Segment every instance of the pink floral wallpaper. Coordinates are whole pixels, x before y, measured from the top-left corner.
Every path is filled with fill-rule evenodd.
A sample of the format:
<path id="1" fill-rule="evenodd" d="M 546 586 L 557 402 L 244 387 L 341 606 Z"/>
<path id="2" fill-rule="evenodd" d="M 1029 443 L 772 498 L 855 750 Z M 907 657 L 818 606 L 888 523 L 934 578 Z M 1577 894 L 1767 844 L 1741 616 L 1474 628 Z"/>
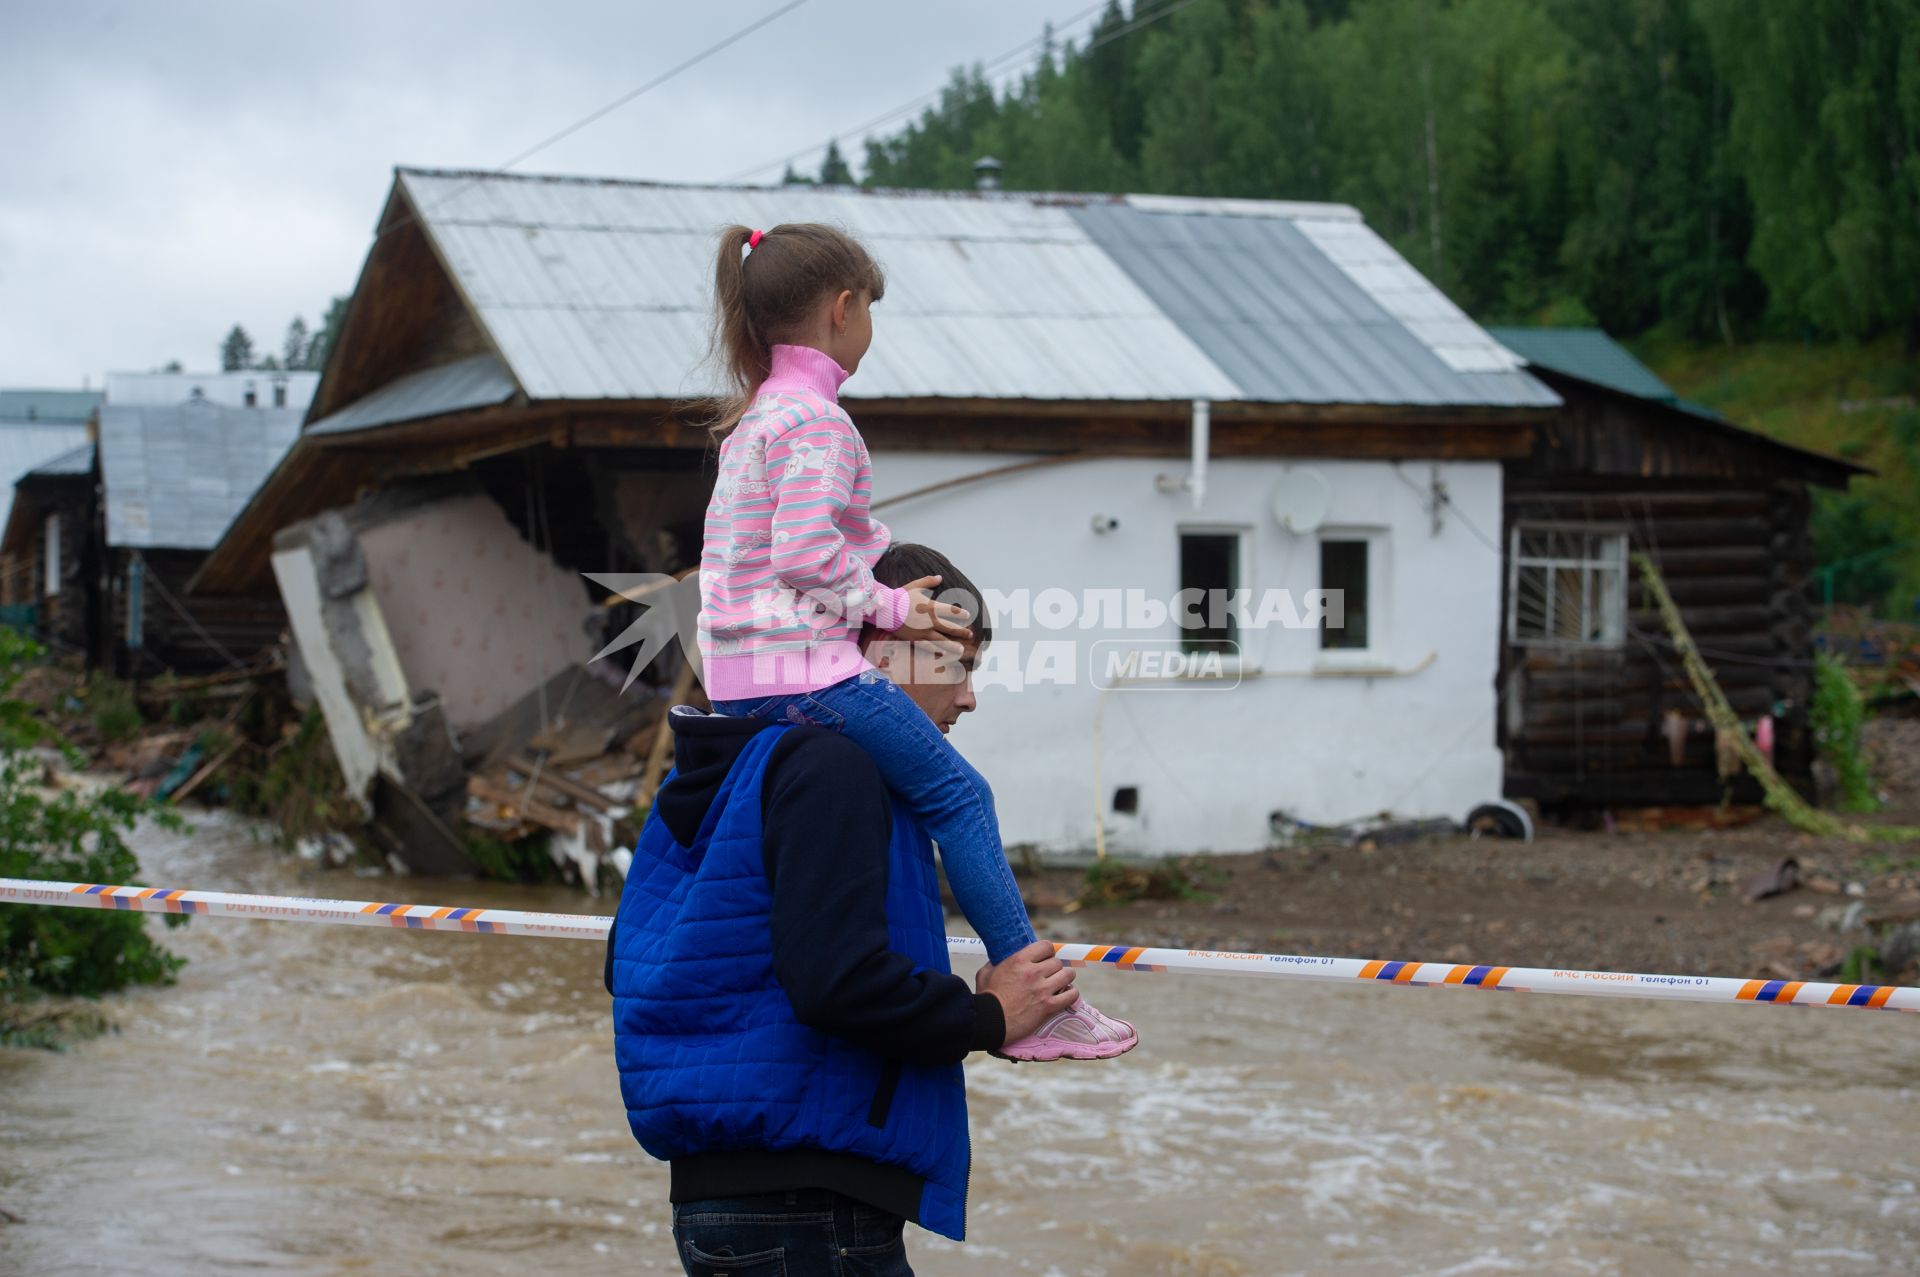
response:
<path id="1" fill-rule="evenodd" d="M 359 535 L 374 593 L 383 612 L 411 689 L 436 691 L 456 732 L 483 724 L 563 668 L 586 663 L 596 649 L 585 626 L 596 610 L 584 577 L 563 568 L 525 541 L 491 499 L 477 495 L 437 503 Z"/>

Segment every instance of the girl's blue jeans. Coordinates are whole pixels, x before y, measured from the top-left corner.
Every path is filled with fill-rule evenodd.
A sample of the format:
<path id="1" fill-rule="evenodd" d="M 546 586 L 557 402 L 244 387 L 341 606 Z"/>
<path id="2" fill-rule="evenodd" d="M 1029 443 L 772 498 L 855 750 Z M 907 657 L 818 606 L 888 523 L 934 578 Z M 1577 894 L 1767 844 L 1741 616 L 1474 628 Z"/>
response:
<path id="1" fill-rule="evenodd" d="M 821 726 L 848 736 L 872 756 L 891 790 L 904 800 L 936 843 L 956 901 L 985 944 L 991 962 L 999 962 L 1037 939 L 1002 847 L 992 794 L 985 780 L 964 759 L 914 701 L 883 674 L 868 669 L 855 677 L 813 692 L 716 702 L 715 709 L 725 714 Z"/>

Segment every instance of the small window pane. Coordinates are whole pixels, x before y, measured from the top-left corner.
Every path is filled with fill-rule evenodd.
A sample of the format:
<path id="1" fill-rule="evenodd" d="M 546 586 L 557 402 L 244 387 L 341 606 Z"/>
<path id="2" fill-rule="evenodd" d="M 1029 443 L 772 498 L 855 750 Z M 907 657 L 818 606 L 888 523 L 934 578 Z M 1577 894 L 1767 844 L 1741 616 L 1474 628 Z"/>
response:
<path id="1" fill-rule="evenodd" d="M 1577 567 L 1554 569 L 1553 610 L 1551 621 L 1551 637 L 1566 640 L 1582 639 L 1584 632 L 1585 598 L 1583 571 Z"/>
<path id="2" fill-rule="evenodd" d="M 1202 601 L 1196 611 L 1204 621 L 1213 621 L 1213 600 L 1229 598 L 1239 587 L 1239 536 L 1235 534 L 1182 533 L 1181 538 L 1180 582 L 1182 591 L 1202 591 Z M 1221 624 L 1181 630 L 1181 648 L 1186 653 L 1220 652 L 1231 654 L 1237 651 L 1237 626 L 1232 614 L 1222 607 Z"/>
<path id="3" fill-rule="evenodd" d="M 1576 528 L 1530 527 L 1518 526 L 1513 541 L 1516 558 L 1512 573 L 1511 630 L 1515 640 L 1585 645 L 1617 645 L 1624 641 L 1626 537 L 1624 533 Z"/>
<path id="4" fill-rule="evenodd" d="M 1344 610 L 1343 625 L 1335 629 L 1330 617 L 1322 620 L 1321 647 L 1325 649 L 1364 649 L 1368 647 L 1369 617 L 1368 542 L 1364 540 L 1327 540 L 1321 542 L 1321 589 L 1343 592 Z"/>
<path id="5" fill-rule="evenodd" d="M 1537 566 L 1521 566 L 1517 572 L 1514 604 L 1516 637 L 1523 639 L 1543 639 L 1548 637 L 1546 605 L 1548 585 L 1548 569 Z"/>
<path id="6" fill-rule="evenodd" d="M 1625 594 L 1620 571 L 1611 568 L 1595 569 L 1590 579 L 1592 585 L 1591 604 L 1591 630 L 1587 640 L 1598 643 L 1616 643 L 1624 638 L 1624 608 Z"/>

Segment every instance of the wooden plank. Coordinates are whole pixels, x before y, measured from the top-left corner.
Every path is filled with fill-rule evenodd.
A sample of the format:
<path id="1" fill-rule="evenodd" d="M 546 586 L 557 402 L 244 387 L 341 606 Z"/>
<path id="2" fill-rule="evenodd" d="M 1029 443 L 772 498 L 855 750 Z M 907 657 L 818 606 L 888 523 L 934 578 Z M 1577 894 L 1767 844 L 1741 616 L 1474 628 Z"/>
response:
<path id="1" fill-rule="evenodd" d="M 243 741 L 236 738 L 224 750 L 208 761 L 168 796 L 168 804 L 176 805 L 193 792 L 236 752 Z"/>
<path id="2" fill-rule="evenodd" d="M 558 831 L 574 834 L 579 832 L 582 818 L 579 814 L 563 811 L 539 800 L 525 790 L 515 791 L 494 783 L 479 775 L 469 776 L 467 787 L 468 794 L 512 812 L 518 817 Z"/>
<path id="3" fill-rule="evenodd" d="M 1659 518 L 1649 523 L 1642 519 L 1637 523 L 1636 536 L 1650 548 L 1667 549 L 1695 548 L 1719 545 L 1740 546 L 1768 545 L 1775 534 L 1774 525 L 1766 518 L 1757 515 L 1749 518 L 1716 517 L 1712 518 Z"/>
<path id="4" fill-rule="evenodd" d="M 1521 692 L 1521 703 L 1526 707 L 1521 732 L 1530 733 L 1536 729 L 1581 723 L 1591 726 L 1630 721 L 1643 724 L 1651 708 L 1657 706 L 1659 713 L 1674 709 L 1695 718 L 1700 714 L 1689 689 L 1683 694 L 1662 684 L 1657 702 L 1652 696 L 1653 688 L 1646 682 L 1599 688 L 1590 683 L 1556 692 L 1530 684 Z M 1738 714 L 1755 715 L 1770 712 L 1776 697 L 1770 684 L 1759 683 L 1733 689 L 1726 694 Z M 1609 695 L 1595 696 L 1604 690 Z"/>
<path id="5" fill-rule="evenodd" d="M 141 689 L 142 699 L 162 700 L 187 693 L 235 684 L 243 684 L 285 672 L 285 662 L 275 661 L 257 668 L 233 670 L 202 676 L 174 680 L 160 686 L 149 686 Z"/>
<path id="6" fill-rule="evenodd" d="M 1767 546 L 1717 546 L 1713 547 L 1650 549 L 1648 553 L 1664 576 L 1725 576 L 1749 573 L 1764 577 L 1773 564 L 1774 556 Z"/>
<path id="7" fill-rule="evenodd" d="M 1759 803 L 1765 796 L 1755 778 L 1743 773 L 1724 782 L 1710 770 L 1678 769 L 1663 766 L 1587 776 L 1544 772 L 1526 768 L 1508 768 L 1502 790 L 1510 799 L 1530 798 L 1545 804 L 1616 807 L 1719 803 L 1726 796 L 1735 804 Z M 1811 777 L 1791 776 L 1789 782 L 1804 794 L 1812 792 Z"/>
<path id="8" fill-rule="evenodd" d="M 538 771 L 539 783 L 578 802 L 584 803 L 604 813 L 613 809 L 621 804 L 592 788 L 571 779 L 540 768 L 533 762 L 523 757 L 514 757 L 507 760 L 508 768 L 518 774 L 532 778 Z"/>
<path id="9" fill-rule="evenodd" d="M 1771 604 L 1775 596 L 1781 592 L 1766 576 L 1759 574 L 1742 574 L 1722 577 L 1705 576 L 1689 578 L 1671 583 L 1669 592 L 1683 611 L 1702 606 Z M 1650 596 L 1636 579 L 1628 588 L 1629 606 L 1637 612 L 1649 610 Z"/>
<path id="10" fill-rule="evenodd" d="M 1525 475 L 1515 474 L 1507 485 L 1506 502 L 1523 517 L 1546 517 L 1558 509 L 1569 519 L 1585 518 L 1591 512 L 1603 512 L 1608 517 L 1624 518 L 1715 517 L 1767 517 L 1772 505 L 1768 493 L 1749 489 L 1694 485 L 1663 487 L 1656 481 L 1625 483 L 1615 480 L 1593 480 L 1586 484 L 1563 478 L 1544 484 Z"/>

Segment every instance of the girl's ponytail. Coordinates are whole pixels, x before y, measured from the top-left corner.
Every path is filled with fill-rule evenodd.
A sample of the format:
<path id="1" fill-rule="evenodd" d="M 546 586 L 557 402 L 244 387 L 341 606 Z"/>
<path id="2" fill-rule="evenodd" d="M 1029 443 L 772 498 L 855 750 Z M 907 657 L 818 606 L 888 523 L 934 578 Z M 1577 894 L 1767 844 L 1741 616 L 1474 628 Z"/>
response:
<path id="1" fill-rule="evenodd" d="M 755 331 L 747 305 L 745 269 L 748 245 L 754 234 L 747 226 L 731 225 L 721 233 L 715 273 L 715 306 L 713 348 L 728 385 L 710 429 L 718 436 L 735 426 L 749 405 L 755 390 L 770 370 L 770 344 Z"/>
<path id="2" fill-rule="evenodd" d="M 864 291 L 872 302 L 881 299 L 885 276 L 861 244 L 835 228 L 817 224 L 782 224 L 760 233 L 738 224 L 721 231 L 716 259 L 712 351 L 727 384 L 708 427 L 719 438 L 735 426 L 752 402 L 753 395 L 770 372 L 772 344 L 786 339 L 809 320 L 815 306 L 843 290 Z"/>

